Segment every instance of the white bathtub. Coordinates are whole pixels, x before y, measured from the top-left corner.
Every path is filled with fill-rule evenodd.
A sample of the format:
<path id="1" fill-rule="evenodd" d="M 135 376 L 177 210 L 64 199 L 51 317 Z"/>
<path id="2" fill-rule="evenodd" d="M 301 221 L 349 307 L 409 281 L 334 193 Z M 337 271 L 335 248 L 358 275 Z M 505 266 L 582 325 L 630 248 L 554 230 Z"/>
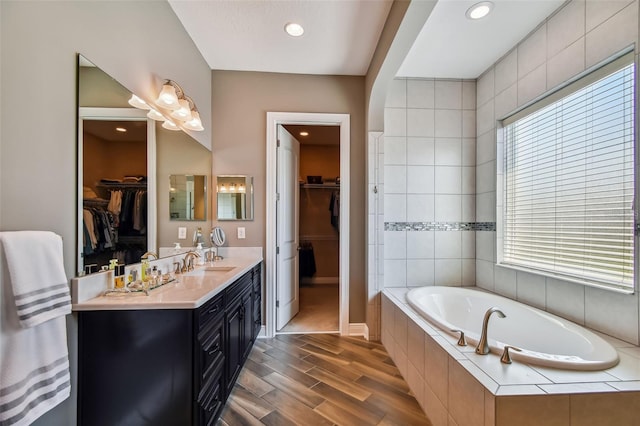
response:
<path id="1" fill-rule="evenodd" d="M 507 317 L 501 319 L 495 313 L 491 316 L 488 328 L 488 338 L 491 351 L 500 354 L 506 345 L 518 347 L 522 352 L 510 351 L 512 359 L 527 363 L 551 367 L 576 370 L 599 370 L 609 368 L 616 365 L 619 359 L 616 351 L 610 344 L 594 333 L 574 323 L 546 312 L 500 296 L 468 288 L 434 286 L 415 288 L 407 293 L 407 302 L 430 322 L 449 334 L 458 335 L 449 330 L 460 329 L 464 331 L 469 345 L 473 348 L 479 340 L 485 312 L 492 307 L 498 307 Z"/>

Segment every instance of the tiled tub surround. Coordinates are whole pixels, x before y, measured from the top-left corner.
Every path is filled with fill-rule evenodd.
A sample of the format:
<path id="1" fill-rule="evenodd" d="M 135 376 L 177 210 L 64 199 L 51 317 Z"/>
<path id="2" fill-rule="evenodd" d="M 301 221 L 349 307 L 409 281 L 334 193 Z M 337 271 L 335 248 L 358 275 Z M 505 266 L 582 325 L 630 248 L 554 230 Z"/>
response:
<path id="1" fill-rule="evenodd" d="M 516 425 L 520 426 L 559 425 L 601 426 L 606 425 L 624 426 L 637 425 L 640 418 L 640 348 L 605 335 L 600 335 L 618 349 L 621 363 L 605 371 L 581 372 L 525 365 L 516 361 L 508 365 L 501 363 L 498 355 L 492 353 L 484 356 L 475 354 L 473 346 L 460 347 L 455 344 L 457 339 L 436 329 L 414 311 L 406 302 L 407 288 L 386 288 L 382 295 L 382 342 L 434 426 L 493 426 Z"/>
<path id="2" fill-rule="evenodd" d="M 501 162 L 496 160 L 496 122 L 521 106 L 631 45 L 638 45 L 639 12 L 638 1 L 618 1 L 574 0 L 567 3 L 477 79 L 477 113 L 476 206 L 476 222 L 496 221 L 496 206 L 502 196 L 496 189 L 496 171 Z M 550 312 L 580 324 L 635 344 L 640 343 L 640 292 L 630 295 L 580 285 L 536 274 L 496 266 L 496 232 L 476 232 L 476 285 L 488 290 Z"/>
<path id="3" fill-rule="evenodd" d="M 408 287 L 439 283 L 453 285 L 475 282 L 475 231 L 460 232 L 443 228 L 413 232 L 417 229 L 389 229 L 390 224 L 435 224 L 475 222 L 476 82 L 471 80 L 449 79 L 412 79 L 396 78 L 390 84 L 385 104 L 384 139 L 379 156 L 383 197 L 382 211 L 385 228 L 379 238 L 384 244 L 379 246 L 379 259 L 384 259 L 382 267 L 384 287 Z"/>

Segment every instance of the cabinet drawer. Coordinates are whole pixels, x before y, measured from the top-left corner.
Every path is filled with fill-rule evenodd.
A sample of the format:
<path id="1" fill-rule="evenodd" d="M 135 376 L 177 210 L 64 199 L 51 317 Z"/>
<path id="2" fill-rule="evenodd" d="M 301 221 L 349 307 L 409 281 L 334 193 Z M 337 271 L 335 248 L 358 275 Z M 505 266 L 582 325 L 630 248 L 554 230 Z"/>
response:
<path id="1" fill-rule="evenodd" d="M 210 319 L 220 314 L 224 311 L 224 301 L 223 294 L 219 294 L 208 301 L 198 309 L 198 323 L 202 324 L 206 322 Z"/>
<path id="2" fill-rule="evenodd" d="M 221 361 L 209 366 L 208 367 L 205 372 L 205 378 L 199 391 L 197 401 L 200 407 L 206 412 L 215 412 L 224 402 L 224 378 L 223 374 L 224 370 L 224 356 L 221 355 Z"/>
<path id="3" fill-rule="evenodd" d="M 229 287 L 226 289 L 225 294 L 227 307 L 235 302 L 235 299 L 242 295 L 246 291 L 251 289 L 252 276 L 252 272 L 250 270 Z"/>
<path id="4" fill-rule="evenodd" d="M 198 340 L 203 351 L 208 355 L 213 355 L 217 352 L 222 351 L 223 345 L 224 322 L 222 315 L 219 318 L 211 320 L 201 326 L 198 335 Z"/>

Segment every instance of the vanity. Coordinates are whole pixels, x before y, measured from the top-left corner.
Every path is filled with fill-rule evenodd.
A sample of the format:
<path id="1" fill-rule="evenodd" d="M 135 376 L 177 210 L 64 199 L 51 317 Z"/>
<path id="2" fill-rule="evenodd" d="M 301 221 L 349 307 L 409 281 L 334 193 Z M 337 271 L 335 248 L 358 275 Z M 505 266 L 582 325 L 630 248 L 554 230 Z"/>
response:
<path id="1" fill-rule="evenodd" d="M 73 304 L 73 308 L 78 314 L 79 358 L 78 389 L 78 424 L 91 426 L 137 424 L 160 425 L 211 425 L 215 423 L 261 328 L 261 307 L 262 257 L 257 255 L 227 259 L 199 266 L 192 271 L 177 276 L 177 280 L 151 291 L 148 296 L 142 293 L 93 297 Z"/>

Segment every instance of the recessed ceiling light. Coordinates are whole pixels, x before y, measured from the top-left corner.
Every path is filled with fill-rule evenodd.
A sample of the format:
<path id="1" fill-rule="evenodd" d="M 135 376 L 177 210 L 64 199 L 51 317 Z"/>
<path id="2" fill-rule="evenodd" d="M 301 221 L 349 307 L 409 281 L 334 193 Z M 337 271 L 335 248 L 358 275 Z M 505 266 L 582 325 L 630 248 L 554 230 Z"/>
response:
<path id="1" fill-rule="evenodd" d="M 481 19 L 488 15 L 491 11 L 493 7 L 493 3 L 489 1 L 482 1 L 484 2 L 477 3 L 470 7 L 466 12 L 466 17 L 470 19 L 475 20 Z"/>
<path id="2" fill-rule="evenodd" d="M 300 134 L 300 136 L 307 136 L 310 134 L 306 131 L 302 131 L 298 134 Z"/>
<path id="3" fill-rule="evenodd" d="M 116 129 L 115 130 L 119 132 L 127 132 L 127 129 L 122 127 L 116 127 Z"/>
<path id="4" fill-rule="evenodd" d="M 298 37 L 304 34 L 304 28 L 299 24 L 295 23 L 287 23 L 284 28 L 287 33 L 288 34 L 293 37 Z"/>

